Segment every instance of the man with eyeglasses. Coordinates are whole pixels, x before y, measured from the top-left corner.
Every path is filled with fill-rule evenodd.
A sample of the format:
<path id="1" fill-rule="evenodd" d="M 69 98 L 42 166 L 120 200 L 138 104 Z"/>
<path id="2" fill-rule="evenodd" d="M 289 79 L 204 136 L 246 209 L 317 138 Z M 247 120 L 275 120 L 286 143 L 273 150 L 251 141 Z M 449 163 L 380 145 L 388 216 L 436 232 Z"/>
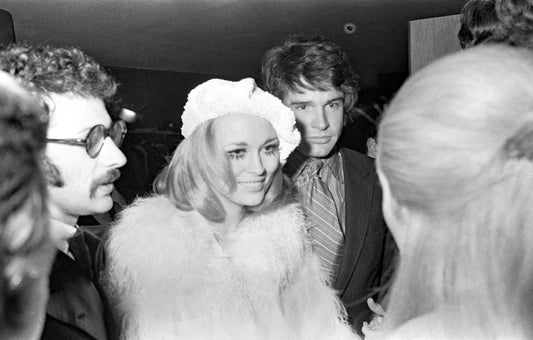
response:
<path id="1" fill-rule="evenodd" d="M 77 222 L 79 216 L 107 212 L 112 206 L 111 194 L 114 189 L 113 183 L 120 175 L 119 168 L 126 164 L 126 158 L 119 148 L 126 132 L 126 124 L 121 121 L 114 122 L 106 109 L 106 104 L 110 104 L 117 88 L 115 81 L 101 66 L 79 49 L 46 45 L 12 44 L 0 51 L 0 68 L 16 77 L 28 90 L 39 93 L 49 110 L 49 124 L 47 132 L 47 143 L 43 165 L 48 185 L 51 237 L 56 240 L 59 251 L 54 262 L 50 278 L 50 295 L 42 339 L 118 339 L 110 307 L 99 283 L 103 254 L 100 240 L 92 234 L 78 229 Z"/>

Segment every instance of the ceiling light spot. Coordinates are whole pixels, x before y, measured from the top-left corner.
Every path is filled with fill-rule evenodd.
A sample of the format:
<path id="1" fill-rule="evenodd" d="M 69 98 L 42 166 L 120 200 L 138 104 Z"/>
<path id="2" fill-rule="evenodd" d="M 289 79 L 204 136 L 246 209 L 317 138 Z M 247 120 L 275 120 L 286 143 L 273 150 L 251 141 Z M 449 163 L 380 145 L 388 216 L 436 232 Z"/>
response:
<path id="1" fill-rule="evenodd" d="M 345 33 L 348 34 L 354 34 L 356 32 L 357 28 L 355 24 L 350 22 L 347 23 L 343 25 L 345 26 L 343 28 Z"/>

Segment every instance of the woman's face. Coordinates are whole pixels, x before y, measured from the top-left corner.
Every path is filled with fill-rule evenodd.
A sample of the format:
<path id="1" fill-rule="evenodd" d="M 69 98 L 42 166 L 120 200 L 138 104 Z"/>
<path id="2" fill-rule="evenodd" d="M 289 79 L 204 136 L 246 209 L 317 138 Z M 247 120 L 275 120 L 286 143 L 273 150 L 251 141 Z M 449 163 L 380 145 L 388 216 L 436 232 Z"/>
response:
<path id="1" fill-rule="evenodd" d="M 225 155 L 229 161 L 236 185 L 235 190 L 231 192 L 223 191 L 220 198 L 226 210 L 231 209 L 241 209 L 245 206 L 253 207 L 262 203 L 275 176 L 280 167 L 279 152 L 279 141 L 276 133 L 270 122 L 257 116 L 246 114 L 228 114 L 214 120 L 213 129 L 216 144 Z"/>

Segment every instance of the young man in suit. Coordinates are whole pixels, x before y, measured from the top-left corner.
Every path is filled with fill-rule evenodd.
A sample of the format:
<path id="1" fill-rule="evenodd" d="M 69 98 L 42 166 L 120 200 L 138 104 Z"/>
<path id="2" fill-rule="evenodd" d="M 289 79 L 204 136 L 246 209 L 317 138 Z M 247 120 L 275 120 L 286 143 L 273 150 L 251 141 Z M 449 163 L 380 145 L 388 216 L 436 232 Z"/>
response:
<path id="1" fill-rule="evenodd" d="M 107 212 L 112 206 L 111 193 L 113 189 L 113 183 L 120 175 L 119 169 L 127 162 L 119 147 L 125 135 L 125 123 L 121 121 L 113 122 L 106 109 L 106 102 L 110 101 L 116 91 L 117 85 L 108 73 L 90 57 L 78 49 L 66 47 L 62 48 L 46 45 L 12 44 L 0 51 L 0 68 L 15 76 L 31 91 L 39 93 L 48 107 L 49 111 L 44 167 L 49 198 L 48 207 L 51 219 L 50 228 L 53 239 L 58 240 L 58 252 L 53 265 L 49 281 L 50 294 L 42 339 L 117 339 L 108 302 L 99 283 L 101 256 L 100 240 L 95 236 L 78 228 L 77 223 L 78 216 Z"/>
<path id="2" fill-rule="evenodd" d="M 330 272 L 331 286 L 338 291 L 346 308 L 353 327 L 360 333 L 363 321 L 368 321 L 372 316 L 365 300 L 377 296 L 377 288 L 383 285 L 394 255 L 394 245 L 383 219 L 381 208 L 382 195 L 371 159 L 364 155 L 342 147 L 337 144 L 348 114 L 356 102 L 359 88 L 358 79 L 349 62 L 346 54 L 338 45 L 319 36 L 291 36 L 282 44 L 267 51 L 262 59 L 262 78 L 264 87 L 294 111 L 298 128 L 302 134 L 302 142 L 288 160 L 285 170 L 297 187 L 301 204 L 311 224 L 309 231 L 316 251 L 323 260 L 324 269 Z"/>

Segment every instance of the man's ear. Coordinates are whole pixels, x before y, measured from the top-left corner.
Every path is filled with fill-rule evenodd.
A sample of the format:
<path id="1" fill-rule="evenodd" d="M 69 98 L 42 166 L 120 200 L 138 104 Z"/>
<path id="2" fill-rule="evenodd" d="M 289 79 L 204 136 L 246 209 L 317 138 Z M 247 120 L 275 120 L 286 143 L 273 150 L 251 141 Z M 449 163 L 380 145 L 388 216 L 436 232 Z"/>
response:
<path id="1" fill-rule="evenodd" d="M 367 151 L 367 155 L 373 158 L 377 157 L 376 156 L 377 148 L 377 144 L 376 140 L 372 137 L 369 137 L 366 142 Z"/>
<path id="2" fill-rule="evenodd" d="M 51 96 L 45 93 L 40 95 L 41 100 L 44 105 L 43 105 L 46 109 L 48 113 L 48 117 L 49 116 L 55 111 L 55 103 L 51 97 Z"/>
<path id="3" fill-rule="evenodd" d="M 377 171 L 383 194 L 382 201 L 382 210 L 385 221 L 395 241 L 398 246 L 403 245 L 402 237 L 404 237 L 405 232 L 401 232 L 404 226 L 403 220 L 407 212 L 406 208 L 400 206 L 396 200 L 392 195 L 388 180 L 378 165 Z"/>

